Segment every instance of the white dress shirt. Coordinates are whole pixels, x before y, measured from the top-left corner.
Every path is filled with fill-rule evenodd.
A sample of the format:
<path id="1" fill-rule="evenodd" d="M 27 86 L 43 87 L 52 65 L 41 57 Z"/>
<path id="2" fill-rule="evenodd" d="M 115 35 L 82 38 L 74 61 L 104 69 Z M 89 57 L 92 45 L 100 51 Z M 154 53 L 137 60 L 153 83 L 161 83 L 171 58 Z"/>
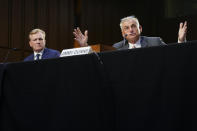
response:
<path id="1" fill-rule="evenodd" d="M 135 43 L 130 43 L 129 41 L 129 49 L 137 48 L 141 48 L 141 42 L 140 44 L 141 39 L 140 39 Z"/>
<path id="2" fill-rule="evenodd" d="M 40 54 L 39 59 L 41 59 L 43 54 L 44 49 L 40 52 L 34 52 L 34 60 L 38 60 L 37 59 L 36 55 L 39 54 Z"/>

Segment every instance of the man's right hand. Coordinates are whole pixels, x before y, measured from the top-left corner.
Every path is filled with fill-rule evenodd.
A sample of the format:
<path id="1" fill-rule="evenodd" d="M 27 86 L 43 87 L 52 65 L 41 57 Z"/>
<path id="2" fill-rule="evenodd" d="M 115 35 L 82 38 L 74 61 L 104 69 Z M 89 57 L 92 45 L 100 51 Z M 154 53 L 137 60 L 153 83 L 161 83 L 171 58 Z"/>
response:
<path id="1" fill-rule="evenodd" d="M 82 47 L 88 46 L 88 42 L 87 44 L 88 38 L 88 31 L 86 30 L 83 35 L 81 31 L 78 26 L 77 29 L 74 29 L 73 35 L 76 37 L 74 38 L 80 45 Z"/>

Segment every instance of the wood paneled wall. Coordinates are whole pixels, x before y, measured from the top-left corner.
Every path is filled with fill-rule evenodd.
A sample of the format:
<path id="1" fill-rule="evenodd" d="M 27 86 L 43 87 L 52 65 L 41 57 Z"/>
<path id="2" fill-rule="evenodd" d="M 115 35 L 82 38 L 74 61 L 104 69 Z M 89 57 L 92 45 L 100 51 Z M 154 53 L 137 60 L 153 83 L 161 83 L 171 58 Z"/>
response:
<path id="1" fill-rule="evenodd" d="M 9 49 L 10 52 L 7 62 L 20 61 L 24 59 L 28 55 L 33 52 L 29 46 L 28 41 L 28 34 L 32 29 L 37 28 L 43 29 L 46 33 L 46 42 L 47 40 L 46 47 L 56 49 L 60 51 L 66 48 L 73 48 L 73 37 L 72 33 L 74 24 L 74 0 L 0 0 L 0 14 L 1 18 L 0 25 L 1 30 L 0 33 L 0 61 L 3 62 Z M 10 50 L 13 48 L 17 48 L 17 51 Z"/>
<path id="2" fill-rule="evenodd" d="M 196 25 L 197 21 L 197 15 L 189 15 L 187 16 L 178 17 L 166 19 L 161 19 L 160 25 L 159 25 L 157 34 L 162 37 L 165 41 L 165 42 L 170 43 L 178 42 L 177 41 L 178 33 L 180 21 L 181 22 L 187 21 L 188 25 L 187 37 L 187 41 L 197 40 L 197 23 Z"/>
<path id="3" fill-rule="evenodd" d="M 179 22 L 186 20 L 188 20 L 188 40 L 193 40 L 197 39 L 196 32 L 197 29 L 196 24 L 196 16 L 178 18 L 170 19 L 165 17 L 165 0 L 117 0 L 0 0 L 0 48 L 0 62 L 3 62 L 9 49 L 10 50 L 10 54 L 6 62 L 20 61 L 32 52 L 32 51 L 28 43 L 28 33 L 35 28 L 40 28 L 46 31 L 47 47 L 59 50 L 60 51 L 66 48 L 72 48 L 74 43 L 73 38 L 73 28 L 80 27 L 83 32 L 88 28 L 89 34 L 89 43 L 92 44 L 99 44 L 98 43 L 111 45 L 116 42 L 122 40 L 121 32 L 119 27 L 120 19 L 126 16 L 135 15 L 138 17 L 143 29 L 142 35 L 151 36 L 159 36 L 163 38 L 166 43 L 177 42 L 177 37 Z M 18 51 L 12 51 L 11 48 L 18 48 Z"/>
<path id="4" fill-rule="evenodd" d="M 99 43 L 112 44 L 121 40 L 122 40 L 121 32 L 119 24 L 120 23 L 120 19 L 127 16 L 134 15 L 140 20 L 140 23 L 143 27 L 143 35 L 149 35 L 154 36 L 156 31 L 156 27 L 158 23 L 159 17 L 161 17 L 163 12 L 162 1 L 152 0 L 147 1 L 145 0 L 101 0 L 97 1 L 87 0 L 82 0 L 81 17 L 81 26 L 82 30 L 88 29 L 89 31 L 89 42 L 92 43 Z M 160 4 L 160 6 L 153 6 L 153 4 L 151 3 Z"/>
<path id="5" fill-rule="evenodd" d="M 167 43 L 172 43 L 177 42 L 179 23 L 188 20 L 188 29 L 187 40 L 193 40 L 197 39 L 197 34 L 196 36 L 197 28 L 197 24 L 195 24 L 197 20 L 197 15 L 190 15 L 173 18 L 169 18 L 165 17 L 165 10 L 169 7 L 166 7 L 165 2 L 167 0 L 108 0 L 101 0 L 97 1 L 87 0 L 82 0 L 81 13 L 81 26 L 82 30 L 89 29 L 89 43 L 98 44 L 96 43 L 112 44 L 121 40 L 122 40 L 121 32 L 119 25 L 120 19 L 126 16 L 133 15 L 137 16 L 143 28 L 142 35 L 149 36 L 156 36 L 160 37 Z M 177 3 L 178 6 L 181 3 Z"/>

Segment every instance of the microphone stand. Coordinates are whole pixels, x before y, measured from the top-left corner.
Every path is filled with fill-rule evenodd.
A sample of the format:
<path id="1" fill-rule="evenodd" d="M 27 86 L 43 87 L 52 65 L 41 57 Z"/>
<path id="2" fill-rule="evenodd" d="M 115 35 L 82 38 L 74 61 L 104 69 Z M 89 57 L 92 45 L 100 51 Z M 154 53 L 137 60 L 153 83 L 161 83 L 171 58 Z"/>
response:
<path id="1" fill-rule="evenodd" d="M 125 34 L 123 38 L 124 38 L 123 41 L 123 46 L 127 45 L 126 44 L 126 37 L 129 35 Z"/>
<path id="2" fill-rule="evenodd" d="M 3 62 L 4 64 L 7 60 L 11 51 L 14 51 L 18 49 L 16 48 L 13 48 L 9 49 L 7 53 L 5 58 L 4 58 Z"/>

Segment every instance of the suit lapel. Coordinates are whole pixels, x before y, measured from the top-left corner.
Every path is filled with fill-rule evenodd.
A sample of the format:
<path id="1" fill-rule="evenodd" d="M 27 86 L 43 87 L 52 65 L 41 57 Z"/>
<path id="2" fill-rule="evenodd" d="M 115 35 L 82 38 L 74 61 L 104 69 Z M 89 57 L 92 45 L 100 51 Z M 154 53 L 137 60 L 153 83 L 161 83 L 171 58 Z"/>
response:
<path id="1" fill-rule="evenodd" d="M 142 36 L 140 37 L 141 41 L 140 40 L 141 46 L 142 48 L 147 47 L 147 42 L 145 38 L 145 37 Z"/>
<path id="2" fill-rule="evenodd" d="M 34 52 L 29 58 L 29 60 L 34 60 Z"/>
<path id="3" fill-rule="evenodd" d="M 46 59 L 47 58 L 47 54 L 48 52 L 47 48 L 45 48 L 42 55 L 42 59 Z"/>
<path id="4" fill-rule="evenodd" d="M 140 43 L 142 48 L 149 46 L 148 45 L 147 39 L 143 36 L 140 36 Z M 125 49 L 129 49 L 129 45 L 127 40 L 125 43 L 124 45 L 124 41 L 122 41 L 122 48 L 121 46 L 120 50 Z"/>
<path id="5" fill-rule="evenodd" d="M 128 49 L 129 48 L 129 44 L 127 44 L 125 45 L 120 49 Z"/>
<path id="6" fill-rule="evenodd" d="M 148 43 L 145 37 L 144 36 L 140 36 L 140 43 L 142 48 L 147 47 L 148 44 L 146 43 Z M 127 40 L 125 43 L 125 44 L 124 46 L 124 42 L 122 48 L 119 49 L 129 49 L 129 45 Z"/>
<path id="7" fill-rule="evenodd" d="M 122 42 L 122 48 L 121 46 L 120 50 L 124 49 L 128 49 L 129 47 L 128 41 L 126 40 L 124 44 L 124 39 Z"/>

